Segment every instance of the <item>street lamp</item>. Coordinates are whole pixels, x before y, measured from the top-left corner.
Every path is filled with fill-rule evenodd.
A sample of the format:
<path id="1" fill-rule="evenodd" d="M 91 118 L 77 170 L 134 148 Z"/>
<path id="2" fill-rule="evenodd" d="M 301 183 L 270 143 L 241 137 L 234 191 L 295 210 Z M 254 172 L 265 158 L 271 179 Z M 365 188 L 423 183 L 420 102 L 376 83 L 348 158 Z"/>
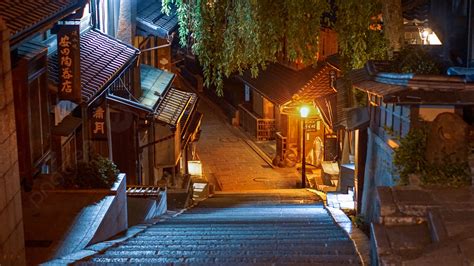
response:
<path id="1" fill-rule="evenodd" d="M 306 178 L 306 171 L 305 152 L 305 148 L 306 130 L 305 121 L 309 114 L 310 109 L 306 106 L 302 106 L 301 108 L 300 106 L 300 115 L 302 119 L 302 125 L 303 129 L 302 131 L 303 135 L 302 142 L 303 140 L 302 147 L 302 188 L 305 188 Z"/>

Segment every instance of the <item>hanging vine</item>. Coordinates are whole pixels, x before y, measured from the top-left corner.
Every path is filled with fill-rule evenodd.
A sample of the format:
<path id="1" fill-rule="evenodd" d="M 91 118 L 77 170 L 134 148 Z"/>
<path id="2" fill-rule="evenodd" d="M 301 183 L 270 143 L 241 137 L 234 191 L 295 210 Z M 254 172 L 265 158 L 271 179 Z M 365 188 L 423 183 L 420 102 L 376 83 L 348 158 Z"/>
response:
<path id="1" fill-rule="evenodd" d="M 194 54 L 198 57 L 203 69 L 206 86 L 212 85 L 216 86 L 218 93 L 222 93 L 223 78 L 250 68 L 253 76 L 257 76 L 259 68 L 265 68 L 266 63 L 276 61 L 277 55 L 282 54 L 292 61 L 297 60 L 309 65 L 317 62 L 318 41 L 322 14 L 331 11 L 327 0 L 285 0 L 281 1 L 263 0 L 163 0 L 163 12 L 169 12 L 171 3 L 176 5 L 179 24 L 180 45 L 190 45 Z"/>
<path id="2" fill-rule="evenodd" d="M 381 21 L 381 4 L 380 0 L 336 0 L 337 12 L 336 11 L 337 20 L 335 24 L 335 29 L 338 34 L 338 38 L 339 52 L 343 60 L 346 70 L 361 68 L 368 60 L 375 59 L 385 59 L 387 56 L 387 42 L 384 36 Z"/>

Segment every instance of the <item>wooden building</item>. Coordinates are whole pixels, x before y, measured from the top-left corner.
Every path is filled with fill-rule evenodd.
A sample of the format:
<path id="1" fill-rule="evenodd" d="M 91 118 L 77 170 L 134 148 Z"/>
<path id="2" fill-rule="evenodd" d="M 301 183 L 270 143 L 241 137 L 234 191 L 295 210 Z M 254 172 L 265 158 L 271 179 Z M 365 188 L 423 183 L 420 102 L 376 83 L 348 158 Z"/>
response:
<path id="1" fill-rule="evenodd" d="M 30 2 L 13 3 L 7 2 L 0 2 L 0 15 L 5 21 L 10 32 L 10 42 L 15 108 L 15 118 L 17 130 L 18 152 L 21 182 L 27 187 L 31 187 L 33 177 L 42 172 L 50 172 L 53 159 L 52 136 L 51 128 L 53 123 L 51 114 L 52 108 L 50 95 L 51 91 L 48 86 L 47 55 L 48 51 L 47 46 L 37 41 L 44 39 L 43 37 L 58 21 L 74 14 L 82 14 L 86 1 L 68 0 L 60 1 Z"/>
<path id="2" fill-rule="evenodd" d="M 171 9 L 169 15 L 162 13 L 162 0 L 137 0 L 136 29 L 136 34 L 133 41 L 134 46 L 144 51 L 141 57 L 142 63 L 158 68 L 169 71 L 172 71 L 172 44 L 178 44 L 174 37 L 178 28 L 178 21 L 175 4 L 170 4 Z M 162 47 L 158 49 L 152 49 L 158 46 Z"/>
<path id="3" fill-rule="evenodd" d="M 266 70 L 260 72 L 258 78 L 251 78 L 250 73 L 246 73 L 240 78 L 244 83 L 244 103 L 239 105 L 240 126 L 247 131 L 258 140 L 269 140 L 276 139 L 277 150 L 276 155 L 281 160 L 286 160 L 291 165 L 301 158 L 302 126 L 298 108 L 304 105 L 312 107 L 309 117 L 306 122 L 307 126 L 306 147 L 305 153 L 309 158 L 309 162 L 319 167 L 323 160 L 331 161 L 337 158 L 336 145 L 332 142 L 337 141 L 337 137 L 333 131 L 333 123 L 336 107 L 336 98 L 335 81 L 339 70 L 331 64 L 325 63 L 316 68 L 310 67 L 299 70 L 294 70 L 280 64 L 270 64 Z M 322 148 L 326 146 L 333 150 Z"/>
<path id="4" fill-rule="evenodd" d="M 435 120 L 439 115 L 447 113 L 455 114 L 471 127 L 474 123 L 474 96 L 472 92 L 474 85 L 467 77 L 461 76 L 433 75 L 400 74 L 383 72 L 390 62 L 368 62 L 365 69 L 367 78 L 353 82 L 353 87 L 366 93 L 370 122 L 368 130 L 367 153 L 361 204 L 361 213 L 370 220 L 377 211 L 375 204 L 375 190 L 377 186 L 393 186 L 398 178 L 393 163 L 393 150 L 399 146 L 399 139 L 407 135 L 411 128 L 415 128 L 420 125 L 420 118 L 429 123 Z M 454 124 L 452 129 L 457 130 Z M 451 129 L 445 129 L 446 133 Z"/>

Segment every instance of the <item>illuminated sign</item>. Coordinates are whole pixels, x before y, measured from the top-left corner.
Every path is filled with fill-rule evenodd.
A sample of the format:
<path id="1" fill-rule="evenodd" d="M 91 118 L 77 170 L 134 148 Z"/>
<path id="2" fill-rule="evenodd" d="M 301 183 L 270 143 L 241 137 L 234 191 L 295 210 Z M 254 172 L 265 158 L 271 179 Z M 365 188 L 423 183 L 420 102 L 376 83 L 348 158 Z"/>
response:
<path id="1" fill-rule="evenodd" d="M 91 124 L 91 139 L 107 139 L 107 132 L 106 115 L 106 111 L 105 104 L 102 104 L 94 108 L 92 108 L 92 113 L 90 122 Z"/>
<path id="2" fill-rule="evenodd" d="M 80 67 L 80 25 L 61 25 L 57 35 L 58 49 L 59 83 L 58 94 L 60 99 L 65 100 L 69 100 L 77 103 L 81 103 L 81 90 Z"/>

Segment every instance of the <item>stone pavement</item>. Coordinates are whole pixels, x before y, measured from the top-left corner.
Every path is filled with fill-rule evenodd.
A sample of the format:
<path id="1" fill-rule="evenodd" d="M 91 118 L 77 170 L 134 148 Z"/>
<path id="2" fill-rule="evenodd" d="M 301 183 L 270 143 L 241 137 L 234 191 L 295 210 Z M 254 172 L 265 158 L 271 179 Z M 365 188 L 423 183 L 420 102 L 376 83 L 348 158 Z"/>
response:
<path id="1" fill-rule="evenodd" d="M 202 127 L 201 137 L 197 145 L 197 152 L 203 164 L 203 172 L 210 182 L 217 183 L 215 186 L 216 190 L 229 191 L 235 191 L 261 189 L 290 188 L 296 188 L 296 183 L 300 180 L 300 176 L 295 169 L 286 168 L 273 168 L 266 162 L 247 144 L 246 135 L 241 132 L 238 128 L 234 127 L 227 123 L 217 107 L 211 105 L 207 99 L 203 99 L 199 105 L 199 111 L 204 114 L 201 129 Z"/>
<path id="2" fill-rule="evenodd" d="M 92 265 L 101 263 L 116 264 L 204 265 L 330 265 L 353 264 L 360 265 L 360 259 L 349 237 L 335 222 L 323 205 L 319 197 L 309 191 L 298 189 L 283 189 L 240 192 L 218 192 L 212 197 L 201 202 L 195 207 L 175 217 L 158 222 L 131 238 L 76 264 Z"/>

